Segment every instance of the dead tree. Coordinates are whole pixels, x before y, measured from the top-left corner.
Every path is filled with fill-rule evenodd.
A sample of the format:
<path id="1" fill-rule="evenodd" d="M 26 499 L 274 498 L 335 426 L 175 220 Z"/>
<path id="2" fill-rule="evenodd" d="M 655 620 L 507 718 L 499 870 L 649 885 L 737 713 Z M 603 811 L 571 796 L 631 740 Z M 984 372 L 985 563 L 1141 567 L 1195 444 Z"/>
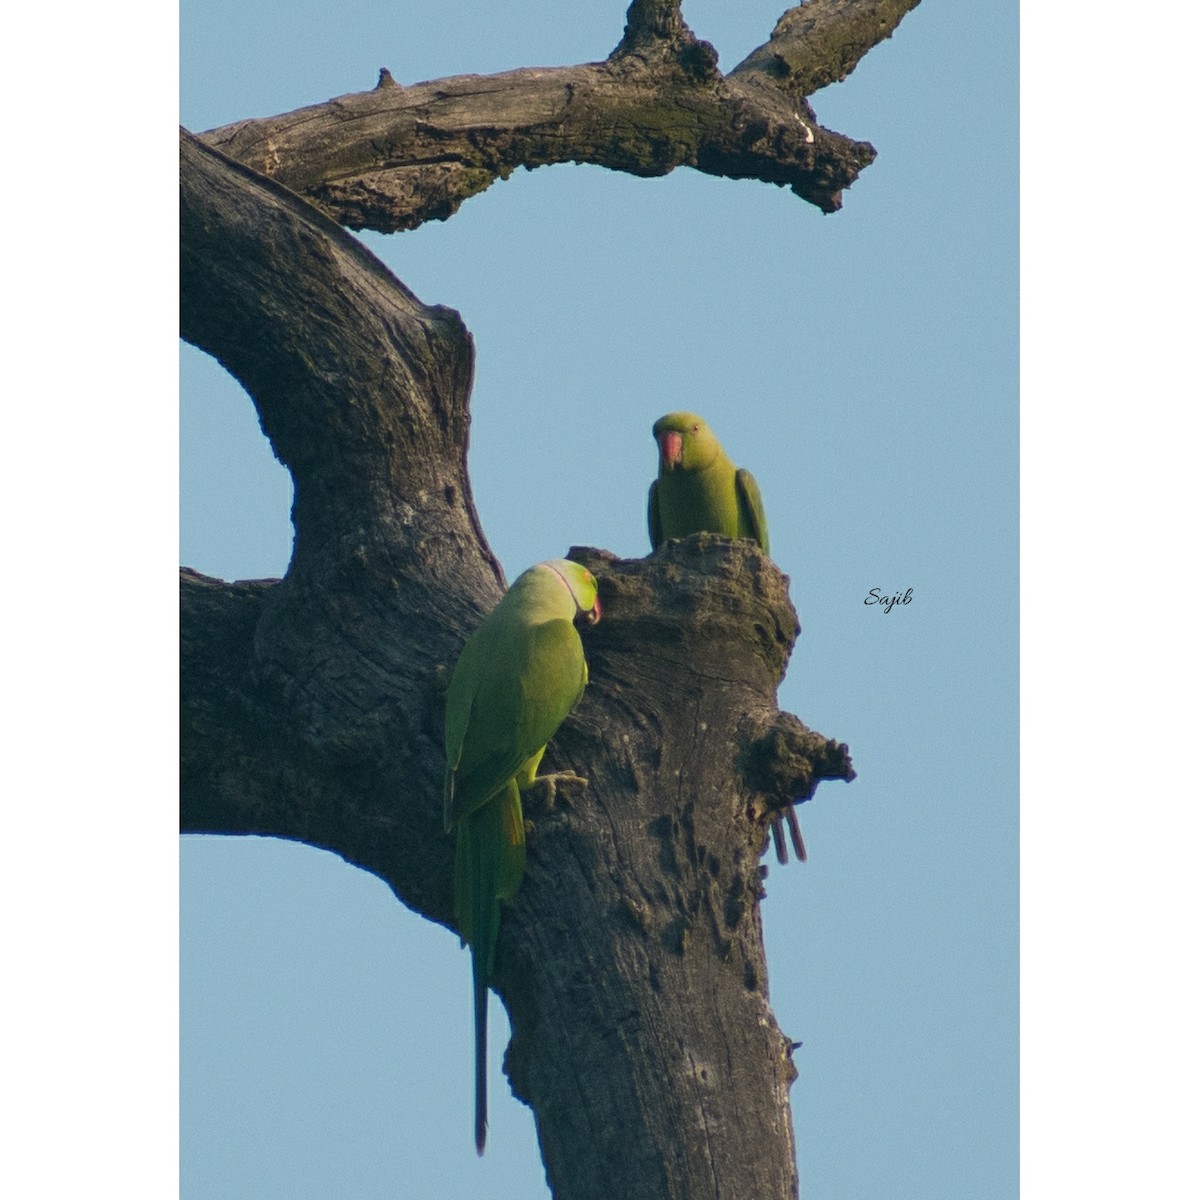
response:
<path id="1" fill-rule="evenodd" d="M 918 0 L 817 0 L 784 13 L 769 41 L 723 76 L 714 50 L 684 25 L 678 0 L 633 0 L 622 40 L 605 62 L 400 85 L 384 70 L 375 89 L 278 117 L 181 137 L 182 336 L 223 363 L 251 395 L 271 445 L 294 479 L 294 552 L 284 580 L 225 583 L 182 569 L 182 829 L 189 832 L 273 835 L 328 849 L 384 879 L 406 906 L 450 926 L 452 845 L 441 829 L 442 703 L 449 672 L 466 637 L 501 595 L 504 580 L 474 510 L 466 465 L 473 346 L 457 312 L 424 305 L 341 226 L 396 231 L 452 215 L 463 200 L 519 167 L 575 160 L 650 177 L 679 167 L 784 185 L 827 212 L 875 154 L 870 146 L 821 128 L 805 96 L 848 73 Z M 778 710 L 775 696 L 798 630 L 784 575 L 752 545 L 699 534 L 637 561 L 574 548 L 599 579 L 605 620 L 584 635 L 592 682 L 582 703 L 551 744 L 545 764 L 587 776 L 586 792 L 531 802 L 528 876 L 503 918 L 495 984 L 514 1027 L 505 1065 L 515 1093 L 533 1108 L 550 1186 L 557 1199 L 718 1197 L 767 1200 L 798 1195 L 790 1112 L 791 1046 L 770 1012 L 759 909 L 760 865 L 771 823 L 788 805 L 811 798 L 820 780 L 852 778 L 848 749 Z"/>

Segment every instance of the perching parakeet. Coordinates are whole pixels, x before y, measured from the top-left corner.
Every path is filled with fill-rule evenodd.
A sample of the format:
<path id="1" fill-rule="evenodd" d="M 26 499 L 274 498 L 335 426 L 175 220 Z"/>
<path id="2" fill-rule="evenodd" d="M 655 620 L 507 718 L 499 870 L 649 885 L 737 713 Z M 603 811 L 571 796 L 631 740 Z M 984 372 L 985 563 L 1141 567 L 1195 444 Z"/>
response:
<path id="1" fill-rule="evenodd" d="M 672 412 L 660 418 L 652 428 L 659 447 L 659 475 L 650 487 L 648 513 L 651 547 L 656 550 L 664 540 L 706 531 L 732 538 L 752 538 L 766 554 L 770 552 L 767 525 L 759 490 L 753 477 L 747 470 L 735 468 L 703 418 L 688 412 Z"/>
<path id="2" fill-rule="evenodd" d="M 455 916 L 461 939 L 471 947 L 474 994 L 476 1091 L 475 1134 L 477 1151 L 482 1155 L 486 1138 L 487 989 L 493 966 L 500 919 L 499 900 L 512 898 L 521 882 L 525 864 L 525 837 L 520 792 L 531 786 L 548 742 L 581 697 L 589 675 L 575 621 L 594 625 L 600 614 L 596 580 L 583 566 L 560 558 L 535 565 L 517 578 L 496 608 L 467 641 L 452 675 L 446 702 L 444 739 L 447 759 L 444 790 L 444 828 L 456 831 Z"/>

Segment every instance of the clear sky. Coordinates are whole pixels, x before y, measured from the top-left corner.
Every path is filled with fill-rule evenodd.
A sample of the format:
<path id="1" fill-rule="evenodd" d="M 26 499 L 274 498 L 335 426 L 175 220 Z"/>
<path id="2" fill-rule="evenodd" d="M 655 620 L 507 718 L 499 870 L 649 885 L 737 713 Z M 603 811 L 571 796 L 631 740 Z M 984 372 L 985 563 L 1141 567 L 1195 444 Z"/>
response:
<path id="1" fill-rule="evenodd" d="M 768 509 L 774 558 L 789 577 L 803 628 L 779 704 L 852 748 L 858 780 L 824 785 L 800 813 L 811 861 L 770 870 L 764 912 L 773 1008 L 785 1033 L 802 1043 L 792 1101 L 804 1200 L 1009 1200 L 1017 1191 L 1017 93 L 1015 9 L 925 1 L 847 80 L 812 97 L 823 125 L 873 143 L 880 155 L 828 217 L 779 188 L 685 172 L 647 181 L 582 166 L 522 171 L 471 200 L 448 222 L 366 242 L 422 300 L 459 309 L 478 348 L 470 467 L 482 523 L 510 578 L 532 562 L 590 543 L 629 557 L 646 553 L 645 492 L 656 466 L 650 424 L 672 408 L 702 412 L 737 463 L 754 471 Z M 531 1118 L 499 1073 L 505 1018 L 494 1000 L 491 1135 L 482 1162 L 471 1145 L 469 960 L 452 935 L 403 909 L 380 882 L 328 854 L 271 840 L 187 838 L 181 848 L 182 1195 L 187 1200 L 488 1196 L 503 1200 L 547 1195 Z M 367 89 L 386 65 L 398 81 L 603 59 L 620 37 L 625 5 L 542 0 L 508 9 L 471 0 L 415 3 L 183 0 L 180 121 L 194 131 Z M 212 361 L 183 346 L 180 563 L 226 579 L 282 575 L 288 561 L 290 483 L 260 434 L 249 398 Z M 688 0 L 684 15 L 729 68 L 767 37 L 785 2 Z M 871 588 L 914 595 L 889 613 L 863 603 Z M 579 497 L 579 463 L 588 463 L 592 495 Z"/>

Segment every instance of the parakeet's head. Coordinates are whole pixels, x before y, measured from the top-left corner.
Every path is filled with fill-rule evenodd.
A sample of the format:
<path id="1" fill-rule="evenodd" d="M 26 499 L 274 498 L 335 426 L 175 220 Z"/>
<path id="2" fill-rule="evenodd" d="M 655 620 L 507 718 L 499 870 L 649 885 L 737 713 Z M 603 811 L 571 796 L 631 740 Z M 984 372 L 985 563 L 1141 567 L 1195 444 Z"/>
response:
<path id="1" fill-rule="evenodd" d="M 600 618 L 601 611 L 596 580 L 588 570 L 579 564 L 566 559 L 553 559 L 538 564 L 533 570 L 547 569 L 557 575 L 570 593 L 576 606 L 576 622 L 590 626 L 596 624 Z"/>
<path id="2" fill-rule="evenodd" d="M 653 425 L 653 434 L 659 446 L 659 475 L 675 470 L 689 471 L 702 469 L 710 464 L 721 452 L 720 444 L 704 420 L 695 414 L 688 412 L 677 412 L 664 415 Z"/>

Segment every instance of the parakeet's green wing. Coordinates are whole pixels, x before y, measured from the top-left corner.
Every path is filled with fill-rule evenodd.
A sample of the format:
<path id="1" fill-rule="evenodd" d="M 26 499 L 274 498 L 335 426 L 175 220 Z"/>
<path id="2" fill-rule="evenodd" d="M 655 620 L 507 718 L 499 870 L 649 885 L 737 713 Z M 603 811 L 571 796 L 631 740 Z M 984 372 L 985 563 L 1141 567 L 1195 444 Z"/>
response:
<path id="1" fill-rule="evenodd" d="M 756 482 L 750 472 L 744 469 L 737 469 L 735 477 L 735 485 L 740 522 L 764 552 L 769 554 L 769 541 L 766 518 L 761 496 Z"/>
<path id="2" fill-rule="evenodd" d="M 444 742 L 447 760 L 445 796 L 445 826 L 448 833 L 453 827 L 450 802 L 454 776 L 461 758 L 473 702 L 480 678 L 482 665 L 486 660 L 486 628 L 481 628 L 465 644 L 452 676 L 445 703 Z"/>
<path id="3" fill-rule="evenodd" d="M 449 763 L 446 801 L 447 823 L 451 825 L 495 795 L 534 753 L 544 747 L 581 696 L 587 678 L 581 639 L 570 621 L 554 620 L 531 626 L 506 622 L 499 637 L 490 625 L 468 669 L 478 680 L 469 695 L 448 695 L 447 740 Z M 461 721 L 462 731 L 456 753 L 450 734 L 457 731 Z M 467 713 L 451 712 L 452 704 L 466 705 Z"/>
<path id="4" fill-rule="evenodd" d="M 657 549 L 663 541 L 662 521 L 658 501 L 658 481 L 654 480 L 650 484 L 648 506 L 648 526 L 652 549 Z"/>

